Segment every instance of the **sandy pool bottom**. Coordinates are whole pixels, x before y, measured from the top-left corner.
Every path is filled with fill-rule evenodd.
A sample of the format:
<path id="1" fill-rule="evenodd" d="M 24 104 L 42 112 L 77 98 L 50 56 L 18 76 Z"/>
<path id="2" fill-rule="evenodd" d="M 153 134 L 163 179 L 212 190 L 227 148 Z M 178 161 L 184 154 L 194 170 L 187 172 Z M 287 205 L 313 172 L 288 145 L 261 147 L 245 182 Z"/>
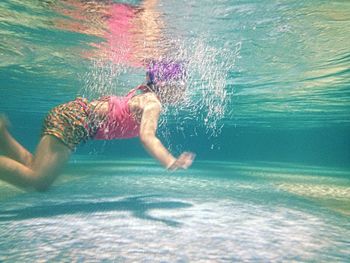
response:
<path id="1" fill-rule="evenodd" d="M 349 171 L 345 169 L 325 168 L 276 163 L 197 162 L 191 170 L 177 173 L 167 173 L 149 160 L 113 161 L 78 158 L 69 165 L 65 172 L 48 192 L 42 193 L 20 191 L 4 183 L 0 183 L 0 262 L 97 262 L 198 262 L 277 261 L 350 262 L 349 242 L 350 238 L 350 182 Z"/>

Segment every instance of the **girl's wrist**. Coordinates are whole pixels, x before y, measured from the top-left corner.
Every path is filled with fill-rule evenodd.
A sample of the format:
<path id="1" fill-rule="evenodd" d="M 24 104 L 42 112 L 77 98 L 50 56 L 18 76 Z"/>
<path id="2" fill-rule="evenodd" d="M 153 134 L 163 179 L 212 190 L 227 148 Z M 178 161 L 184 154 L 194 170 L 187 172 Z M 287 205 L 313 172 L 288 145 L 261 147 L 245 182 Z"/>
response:
<path id="1" fill-rule="evenodd" d="M 174 157 L 166 166 L 167 171 L 168 170 L 172 170 L 172 166 L 175 164 L 176 160 Z"/>

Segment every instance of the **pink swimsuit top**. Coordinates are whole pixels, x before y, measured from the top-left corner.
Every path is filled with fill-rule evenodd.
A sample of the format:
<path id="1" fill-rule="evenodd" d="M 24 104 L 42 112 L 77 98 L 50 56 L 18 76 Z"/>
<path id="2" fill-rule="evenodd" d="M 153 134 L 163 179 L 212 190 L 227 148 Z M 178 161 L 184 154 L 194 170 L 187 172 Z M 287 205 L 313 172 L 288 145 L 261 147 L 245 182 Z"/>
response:
<path id="1" fill-rule="evenodd" d="M 125 97 L 111 96 L 107 97 L 108 105 L 108 111 L 106 119 L 102 123 L 95 134 L 94 139 L 101 140 L 106 140 L 126 138 L 130 138 L 139 136 L 140 125 L 134 118 L 130 110 L 128 105 L 128 101 L 134 96 L 136 92 L 139 88 L 132 89 Z"/>

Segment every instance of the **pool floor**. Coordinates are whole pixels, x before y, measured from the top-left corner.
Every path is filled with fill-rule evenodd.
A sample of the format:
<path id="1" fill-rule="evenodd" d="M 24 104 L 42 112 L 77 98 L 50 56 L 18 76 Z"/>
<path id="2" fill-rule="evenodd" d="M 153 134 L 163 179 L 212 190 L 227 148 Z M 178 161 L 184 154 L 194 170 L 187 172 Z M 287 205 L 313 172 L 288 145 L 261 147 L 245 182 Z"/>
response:
<path id="1" fill-rule="evenodd" d="M 197 162 L 191 170 L 175 173 L 166 172 L 150 160 L 94 160 L 87 158 L 76 158 L 48 192 L 42 193 L 22 191 L 0 182 L 0 262 L 87 262 L 277 262 L 286 261 L 319 262 L 350 262 L 349 242 L 350 238 L 350 179 L 348 170 L 274 163 Z"/>

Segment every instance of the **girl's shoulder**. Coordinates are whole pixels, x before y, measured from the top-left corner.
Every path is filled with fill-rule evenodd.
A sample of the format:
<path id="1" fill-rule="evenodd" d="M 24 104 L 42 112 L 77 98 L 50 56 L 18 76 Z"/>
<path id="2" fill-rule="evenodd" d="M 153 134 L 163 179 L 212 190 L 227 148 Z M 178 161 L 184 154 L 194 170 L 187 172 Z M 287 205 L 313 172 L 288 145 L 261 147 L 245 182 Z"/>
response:
<path id="1" fill-rule="evenodd" d="M 159 105 L 161 109 L 161 104 L 158 98 L 155 94 L 151 92 L 147 92 L 139 95 L 134 96 L 130 101 L 130 106 L 133 108 L 143 109 L 148 105 L 153 104 Z"/>
<path id="2" fill-rule="evenodd" d="M 157 96 L 152 92 L 146 92 L 148 93 L 143 93 L 135 96 L 131 99 L 134 100 L 136 100 L 140 102 L 140 103 L 144 105 L 150 103 L 159 103 L 160 105 L 160 102 Z"/>
<path id="3" fill-rule="evenodd" d="M 156 94 L 152 92 L 146 92 L 148 93 L 144 93 L 139 96 L 142 96 L 145 101 L 159 102 L 159 100 Z"/>

